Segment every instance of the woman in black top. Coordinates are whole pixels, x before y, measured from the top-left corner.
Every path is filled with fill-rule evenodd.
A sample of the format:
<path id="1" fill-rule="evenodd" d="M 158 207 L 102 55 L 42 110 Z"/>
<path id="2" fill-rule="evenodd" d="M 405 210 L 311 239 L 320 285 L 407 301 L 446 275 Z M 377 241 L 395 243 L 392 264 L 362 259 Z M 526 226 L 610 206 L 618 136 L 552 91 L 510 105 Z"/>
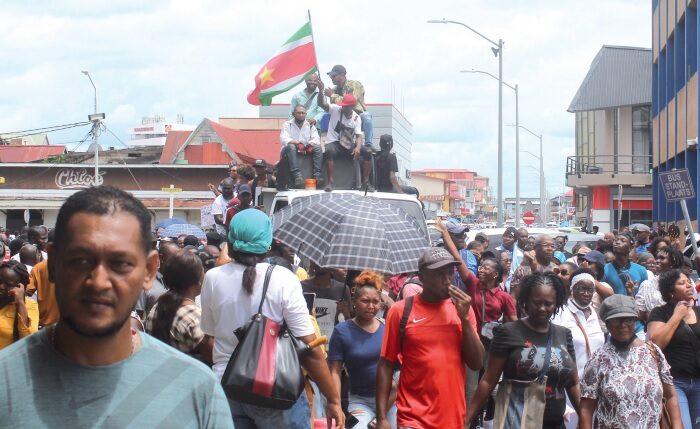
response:
<path id="1" fill-rule="evenodd" d="M 475 410 L 479 410 L 493 390 L 501 375 L 503 379 L 499 389 L 511 389 L 506 411 L 505 428 L 522 427 L 525 391 L 530 383 L 541 377 L 547 352 L 549 335 L 551 335 L 551 354 L 546 374 L 545 404 L 535 404 L 535 409 L 544 405 L 543 428 L 564 428 L 565 390 L 577 412 L 580 398 L 574 348 L 571 331 L 567 328 L 549 323 L 552 316 L 565 305 L 566 298 L 563 283 L 556 274 L 549 272 L 532 274 L 523 280 L 517 304 L 528 317 L 502 325 L 494 329 L 494 336 L 490 349 L 486 372 L 479 384 L 472 403 L 468 407 L 468 422 Z"/>
<path id="2" fill-rule="evenodd" d="M 693 297 L 693 287 L 687 276 L 677 269 L 660 274 L 658 283 L 659 291 L 666 304 L 655 308 L 650 312 L 648 330 L 651 340 L 662 349 L 667 360 L 671 367 L 671 373 L 679 404 L 683 423 L 685 428 L 696 428 L 700 421 L 700 309 L 691 305 Z"/>

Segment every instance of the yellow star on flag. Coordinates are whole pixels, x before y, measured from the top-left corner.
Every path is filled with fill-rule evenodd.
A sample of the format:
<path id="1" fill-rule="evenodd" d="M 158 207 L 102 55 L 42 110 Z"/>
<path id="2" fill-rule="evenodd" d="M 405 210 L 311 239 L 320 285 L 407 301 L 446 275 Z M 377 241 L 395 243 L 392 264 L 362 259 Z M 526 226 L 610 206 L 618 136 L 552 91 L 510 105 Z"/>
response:
<path id="1" fill-rule="evenodd" d="M 261 72 L 259 76 L 260 82 L 260 86 L 264 86 L 266 82 L 273 81 L 272 74 L 274 71 L 274 69 L 269 69 L 265 66 L 262 72 Z"/>

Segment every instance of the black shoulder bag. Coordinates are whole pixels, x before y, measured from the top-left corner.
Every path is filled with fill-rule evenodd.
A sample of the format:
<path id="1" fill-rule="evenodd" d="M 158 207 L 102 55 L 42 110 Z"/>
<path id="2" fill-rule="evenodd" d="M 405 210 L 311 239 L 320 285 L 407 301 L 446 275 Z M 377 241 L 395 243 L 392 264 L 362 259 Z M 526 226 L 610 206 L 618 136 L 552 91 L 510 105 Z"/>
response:
<path id="1" fill-rule="evenodd" d="M 235 331 L 239 342 L 228 363 L 221 381 L 223 389 L 229 399 L 244 403 L 262 407 L 283 410 L 291 408 L 298 399 L 304 388 L 304 379 L 301 368 L 300 359 L 311 350 L 308 346 L 294 337 L 288 330 L 285 322 L 280 324 L 262 315 L 262 308 L 274 266 L 270 265 L 266 272 L 260 304 L 257 312 L 247 324 Z"/>

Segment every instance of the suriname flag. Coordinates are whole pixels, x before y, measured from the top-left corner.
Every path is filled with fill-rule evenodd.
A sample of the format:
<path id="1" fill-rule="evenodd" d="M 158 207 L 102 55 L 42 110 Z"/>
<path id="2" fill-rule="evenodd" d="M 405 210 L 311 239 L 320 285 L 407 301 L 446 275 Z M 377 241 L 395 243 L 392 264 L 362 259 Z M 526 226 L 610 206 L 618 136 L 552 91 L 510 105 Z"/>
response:
<path id="1" fill-rule="evenodd" d="M 308 22 L 291 37 L 285 43 L 255 76 L 255 88 L 248 94 L 247 101 L 253 105 L 270 105 L 273 97 L 291 89 L 312 74 L 317 71 L 317 65 L 310 22 Z"/>

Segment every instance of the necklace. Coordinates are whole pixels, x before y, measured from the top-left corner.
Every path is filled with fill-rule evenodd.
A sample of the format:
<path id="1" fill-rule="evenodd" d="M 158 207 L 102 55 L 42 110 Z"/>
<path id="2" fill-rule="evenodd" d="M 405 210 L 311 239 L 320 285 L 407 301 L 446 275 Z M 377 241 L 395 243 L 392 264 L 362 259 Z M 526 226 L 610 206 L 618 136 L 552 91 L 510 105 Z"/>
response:
<path id="1" fill-rule="evenodd" d="M 57 328 L 58 324 L 56 324 L 51 328 L 50 335 L 50 342 L 53 348 L 57 351 L 59 351 L 57 349 L 55 340 Z M 131 340 L 131 350 L 128 357 L 132 356 L 136 348 L 136 344 L 137 342 L 136 337 L 138 333 L 132 331 Z"/>

